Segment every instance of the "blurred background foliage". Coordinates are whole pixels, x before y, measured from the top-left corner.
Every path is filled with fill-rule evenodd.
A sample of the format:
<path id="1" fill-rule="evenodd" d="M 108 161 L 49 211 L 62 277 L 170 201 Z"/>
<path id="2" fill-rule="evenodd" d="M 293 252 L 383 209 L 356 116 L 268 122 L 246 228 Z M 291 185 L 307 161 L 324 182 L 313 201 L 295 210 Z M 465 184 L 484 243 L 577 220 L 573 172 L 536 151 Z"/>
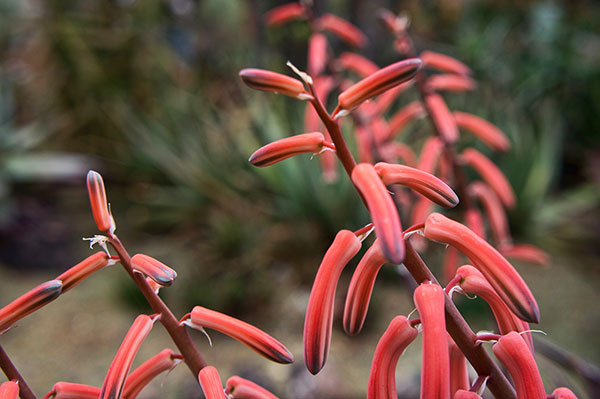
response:
<path id="1" fill-rule="evenodd" d="M 303 104 L 286 97 L 254 92 L 242 86 L 237 74 L 244 67 L 259 67 L 288 74 L 286 59 L 303 69 L 309 29 L 303 22 L 267 29 L 261 23 L 263 13 L 281 1 L 205 0 L 136 1 L 0 0 L 0 264 L 7 269 L 53 274 L 88 254 L 80 236 L 94 233 L 83 182 L 86 171 L 92 167 L 103 173 L 120 235 L 132 251 L 147 253 L 172 265 L 184 278 L 164 294 L 179 312 L 198 304 L 241 315 L 256 313 L 298 286 L 307 293 L 322 254 L 339 228 L 356 229 L 366 222 L 366 214 L 345 178 L 329 186 L 322 181 L 317 162 L 299 156 L 267 169 L 252 168 L 245 160 L 264 143 L 302 131 Z M 380 7 L 409 13 L 417 48 L 439 51 L 460 59 L 472 68 L 479 87 L 471 94 L 446 96 L 451 108 L 464 110 L 488 119 L 506 131 L 514 145 L 512 151 L 495 159 L 509 177 L 520 201 L 510 215 L 512 230 L 518 241 L 536 243 L 594 282 L 599 282 L 600 182 L 600 3 L 592 1 L 415 1 L 315 0 L 317 10 L 335 13 L 352 21 L 366 31 L 371 45 L 363 52 L 381 66 L 395 61 L 390 37 L 376 19 Z M 128 284 L 118 289 L 131 305 L 140 302 Z M 591 314 L 591 331 L 598 331 L 600 314 Z M 335 54 L 348 49 L 330 37 Z M 597 347 L 593 359 L 600 359 Z"/>

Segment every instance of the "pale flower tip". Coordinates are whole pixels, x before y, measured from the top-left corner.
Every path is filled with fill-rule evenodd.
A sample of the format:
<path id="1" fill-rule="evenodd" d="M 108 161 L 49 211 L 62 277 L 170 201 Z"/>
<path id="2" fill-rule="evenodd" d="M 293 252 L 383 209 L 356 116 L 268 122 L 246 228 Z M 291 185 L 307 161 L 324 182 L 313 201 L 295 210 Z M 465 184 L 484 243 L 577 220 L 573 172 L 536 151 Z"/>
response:
<path id="1" fill-rule="evenodd" d="M 306 84 L 311 85 L 313 84 L 313 80 L 311 76 L 307 73 L 300 70 L 290 61 L 288 60 L 286 63 L 287 66 L 303 80 Z"/>

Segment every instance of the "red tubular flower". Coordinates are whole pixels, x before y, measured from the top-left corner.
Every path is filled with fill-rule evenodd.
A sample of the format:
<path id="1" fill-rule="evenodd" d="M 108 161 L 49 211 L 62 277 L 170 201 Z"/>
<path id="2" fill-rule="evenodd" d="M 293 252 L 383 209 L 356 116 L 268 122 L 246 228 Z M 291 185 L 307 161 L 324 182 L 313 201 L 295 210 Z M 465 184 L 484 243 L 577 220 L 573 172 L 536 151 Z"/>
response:
<path id="1" fill-rule="evenodd" d="M 505 152 L 510 148 L 510 142 L 504 133 L 490 122 L 475 115 L 458 111 L 454 111 L 453 113 L 457 126 L 470 132 L 489 147 L 495 150 Z"/>
<path id="2" fill-rule="evenodd" d="M 14 380 L 13 380 L 2 383 L 0 386 L 0 399 L 18 399 L 19 395 L 19 389 L 18 382 Z"/>
<path id="3" fill-rule="evenodd" d="M 216 368 L 212 366 L 207 366 L 199 371 L 198 378 L 206 399 L 227 399 L 220 377 Z"/>
<path id="4" fill-rule="evenodd" d="M 477 269 L 481 271 L 488 281 L 513 312 L 523 320 L 536 323 L 539 321 L 539 308 L 531 292 L 519 274 L 505 258 L 487 242 L 465 226 L 438 213 L 433 213 L 426 219 L 424 233 L 427 238 L 453 246 L 468 257 Z"/>
<path id="5" fill-rule="evenodd" d="M 177 275 L 176 271 L 159 261 L 147 255 L 141 254 L 136 254 L 131 258 L 131 262 L 133 269 L 146 275 L 162 286 L 170 286 Z"/>
<path id="6" fill-rule="evenodd" d="M 512 331 L 521 332 L 529 330 L 528 323 L 520 319 L 513 313 L 499 296 L 481 272 L 474 267 L 469 265 L 464 265 L 457 269 L 457 276 L 461 277 L 458 284 L 464 292 L 478 296 L 488 303 L 492 311 L 501 334 L 506 334 Z M 525 333 L 524 338 L 533 351 L 533 341 L 530 333 Z"/>
<path id="7" fill-rule="evenodd" d="M 361 55 L 354 53 L 348 52 L 344 52 L 337 58 L 336 63 L 337 66 L 342 69 L 346 69 L 354 72 L 360 76 L 364 78 L 371 75 L 379 70 L 379 67 L 372 61 Z"/>
<path id="8" fill-rule="evenodd" d="M 494 237 L 499 246 L 500 246 L 511 241 L 506 213 L 496 193 L 485 183 L 475 181 L 468 186 L 468 191 L 470 195 L 479 199 L 486 213 L 489 224 Z"/>
<path id="9" fill-rule="evenodd" d="M 454 394 L 453 399 L 482 399 L 482 397 L 475 392 L 470 391 L 461 389 L 461 390 L 456 391 Z"/>
<path id="10" fill-rule="evenodd" d="M 26 316 L 49 303 L 58 297 L 62 291 L 62 282 L 58 280 L 50 280 L 39 285 L 0 309 L 0 334 L 2 333 L 16 322 Z"/>
<path id="11" fill-rule="evenodd" d="M 104 252 L 98 252 L 88 257 L 76 265 L 72 267 L 57 277 L 56 280 L 62 281 L 62 293 L 66 292 L 78 284 L 93 273 L 103 268 L 109 264 L 109 260 L 108 255 Z"/>
<path id="12" fill-rule="evenodd" d="M 238 376 L 232 376 L 227 380 L 225 393 L 232 399 L 277 399 L 279 398 L 264 388 L 253 382 Z"/>
<path id="13" fill-rule="evenodd" d="M 412 149 L 407 145 L 403 143 L 393 141 L 384 144 L 380 148 L 380 154 L 384 160 L 390 162 L 394 162 L 397 160 L 399 160 L 408 166 L 416 167 L 416 156 Z"/>
<path id="14" fill-rule="evenodd" d="M 577 399 L 576 395 L 569 389 L 564 387 L 560 387 L 555 389 L 550 397 L 550 398 L 555 399 Z"/>
<path id="15" fill-rule="evenodd" d="M 468 76 L 452 74 L 436 74 L 427 79 L 425 87 L 427 91 L 442 91 L 463 92 L 472 90 L 475 88 L 476 84 L 474 80 Z"/>
<path id="16" fill-rule="evenodd" d="M 253 68 L 248 68 L 240 71 L 239 75 L 248 87 L 258 90 L 278 93 L 302 100 L 306 100 L 312 97 L 309 93 L 307 93 L 302 82 L 294 78 L 278 73 L 266 70 Z"/>
<path id="17" fill-rule="evenodd" d="M 355 129 L 355 134 L 357 145 L 357 158 L 359 162 L 368 163 L 372 163 L 373 159 L 373 146 L 372 133 L 370 129 L 363 125 L 357 125 Z"/>
<path id="18" fill-rule="evenodd" d="M 317 154 L 326 149 L 334 150 L 335 146 L 330 142 L 325 141 L 323 134 L 318 132 L 312 132 L 293 136 L 281 139 L 268 144 L 262 147 L 250 156 L 249 162 L 256 166 L 262 167 L 271 165 L 296 155 L 304 153 L 310 153 Z"/>
<path id="19" fill-rule="evenodd" d="M 398 360 L 408 345 L 415 339 L 418 334 L 417 329 L 411 326 L 410 320 L 403 316 L 396 316 L 391 322 L 379 341 L 377 345 L 373 359 L 369 378 L 367 399 L 397 399 L 397 393 L 395 379 L 395 371 Z"/>
<path id="20" fill-rule="evenodd" d="M 305 19 L 307 18 L 305 6 L 300 2 L 289 3 L 275 7 L 265 14 L 264 17 L 265 24 L 268 26 L 273 26 L 282 25 L 290 21 L 298 19 Z"/>
<path id="21" fill-rule="evenodd" d="M 486 239 L 485 229 L 482 216 L 478 209 L 471 208 L 466 210 L 465 215 L 465 223 L 469 228 L 471 230 L 475 233 L 481 238 Z"/>
<path id="22" fill-rule="evenodd" d="M 182 355 L 174 353 L 171 349 L 164 349 L 156 355 L 152 357 L 130 373 L 126 380 L 122 396 L 125 398 L 136 398 L 141 391 L 145 387 L 155 378 L 161 373 L 165 371 L 169 371 L 176 367 L 183 359 Z"/>
<path id="23" fill-rule="evenodd" d="M 237 340 L 255 351 L 266 358 L 278 363 L 286 364 L 294 362 L 293 356 L 285 346 L 275 339 L 263 331 L 247 323 L 219 312 L 214 311 L 200 306 L 195 306 L 190 314 L 189 322 L 185 323 L 193 328 L 199 328 L 203 327 L 216 330 Z"/>
<path id="24" fill-rule="evenodd" d="M 134 322 L 129 330 L 112 362 L 100 392 L 99 399 L 117 399 L 121 398 L 126 378 L 132 365 L 134 359 L 142 343 L 150 331 L 157 317 L 151 317 L 147 315 L 139 315 Z"/>
<path id="25" fill-rule="evenodd" d="M 397 62 L 381 69 L 360 81 L 342 92 L 338 97 L 339 106 L 345 110 L 349 111 L 355 108 L 363 102 L 393 87 L 414 77 L 421 65 L 421 61 L 416 58 L 412 58 Z"/>
<path id="26" fill-rule="evenodd" d="M 45 395 L 43 399 L 98 399 L 100 392 L 100 388 L 76 383 L 63 382 L 59 382 L 54 385 L 52 390 Z"/>
<path id="27" fill-rule="evenodd" d="M 366 45 L 367 41 L 367 38 L 359 28 L 347 21 L 341 18 L 331 14 L 323 14 L 316 22 L 317 28 L 323 30 L 329 31 L 348 44 L 352 46 L 360 48 Z"/>
<path id="28" fill-rule="evenodd" d="M 524 244 L 506 244 L 499 247 L 499 250 L 502 255 L 508 258 L 515 259 L 541 266 L 547 266 L 550 262 L 550 255 L 544 251 L 532 245 Z"/>
<path id="29" fill-rule="evenodd" d="M 308 73 L 313 76 L 318 76 L 322 72 L 326 65 L 327 61 L 327 40 L 324 34 L 316 32 L 312 34 L 309 40 L 308 53 Z"/>
<path id="30" fill-rule="evenodd" d="M 304 358 L 307 369 L 313 374 L 317 374 L 325 364 L 330 346 L 335 294 L 337 284 L 342 271 L 346 264 L 360 251 L 361 243 L 354 233 L 348 230 L 341 230 L 336 236 L 332 244 L 327 251 L 319 267 L 311 292 L 306 313 L 303 338 L 304 342 Z"/>
<path id="31" fill-rule="evenodd" d="M 351 178 L 354 184 L 362 194 L 367 203 L 371 217 L 385 257 L 391 262 L 397 264 L 401 263 L 404 258 L 404 243 L 401 225 L 397 210 L 390 195 L 378 175 L 375 169 L 371 164 L 361 163 L 354 168 Z"/>
<path id="32" fill-rule="evenodd" d="M 413 80 L 408 80 L 380 94 L 377 99 L 373 101 L 375 106 L 373 111 L 381 114 L 385 113 L 387 109 L 391 106 L 399 95 L 400 94 L 413 85 Z"/>
<path id="33" fill-rule="evenodd" d="M 464 355 L 450 336 L 451 335 L 447 335 L 449 350 L 450 378 L 450 391 L 451 395 L 455 395 L 456 392 L 460 390 L 468 390 L 470 387 L 470 383 L 466 359 Z"/>
<path id="34" fill-rule="evenodd" d="M 421 151 L 419 162 L 417 168 L 426 172 L 433 174 L 435 170 L 441 155 L 444 145 L 440 138 L 436 137 L 432 137 L 426 140 Z"/>
<path id="35" fill-rule="evenodd" d="M 387 261 L 381 249 L 377 238 L 367 251 L 359 263 L 353 274 L 348 290 L 345 303 L 343 322 L 345 331 L 350 335 L 354 335 L 360 332 L 363 326 L 367 312 L 376 277 L 380 269 Z"/>
<path id="36" fill-rule="evenodd" d="M 425 67 L 432 68 L 445 72 L 453 73 L 463 75 L 467 75 L 471 74 L 470 68 L 460 61 L 452 57 L 442 54 L 430 51 L 423 51 L 419 56 L 423 62 Z"/>
<path id="37" fill-rule="evenodd" d="M 389 139 L 396 136 L 400 132 L 414 119 L 422 117 L 426 115 L 425 111 L 421 102 L 417 101 L 414 101 L 405 106 L 399 111 L 390 119 L 389 126 L 389 131 L 388 135 L 385 139 Z"/>
<path id="38" fill-rule="evenodd" d="M 104 232 L 114 230 L 114 222 L 108 208 L 108 206 L 104 184 L 102 177 L 97 171 L 90 170 L 87 175 L 87 188 L 94 220 L 99 230 Z"/>
<path id="39" fill-rule="evenodd" d="M 445 294 L 441 286 L 427 282 L 419 285 L 414 292 L 414 302 L 419 313 L 423 330 L 423 341 L 421 387 L 421 399 L 433 398 L 450 399 L 450 370 L 448 342 L 445 327 L 445 312 L 444 308 Z"/>
<path id="40" fill-rule="evenodd" d="M 374 166 L 375 170 L 382 180 L 384 185 L 400 184 L 411 188 L 442 207 L 450 208 L 458 205 L 459 199 L 455 192 L 443 181 L 431 174 L 418 169 L 403 165 L 380 162 Z"/>
<path id="41" fill-rule="evenodd" d="M 512 208 L 516 203 L 515 195 L 507 179 L 497 166 L 491 161 L 477 150 L 469 148 L 462 152 L 461 157 L 463 161 L 475 169 L 486 182 L 496 193 L 506 208 Z"/>
<path id="42" fill-rule="evenodd" d="M 500 338 L 496 344 L 492 348 L 495 355 L 507 370 L 512 377 L 518 399 L 545 399 L 546 395 L 540 374 L 533 355 L 524 339 L 517 332 L 510 332 Z"/>
<path id="43" fill-rule="evenodd" d="M 458 129 L 456 123 L 452 114 L 448 108 L 444 100 L 439 94 L 432 93 L 425 96 L 425 101 L 431 113 L 436 128 L 443 140 L 449 143 L 453 143 L 457 141 L 459 137 Z"/>

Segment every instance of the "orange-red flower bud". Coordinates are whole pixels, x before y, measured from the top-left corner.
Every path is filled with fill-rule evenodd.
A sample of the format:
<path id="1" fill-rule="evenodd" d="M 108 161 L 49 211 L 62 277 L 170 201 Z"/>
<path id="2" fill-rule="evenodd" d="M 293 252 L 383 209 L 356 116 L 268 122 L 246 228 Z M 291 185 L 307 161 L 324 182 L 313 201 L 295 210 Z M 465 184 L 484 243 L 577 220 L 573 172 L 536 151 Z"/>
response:
<path id="1" fill-rule="evenodd" d="M 458 111 L 454 111 L 453 113 L 457 126 L 470 132 L 492 149 L 499 151 L 507 151 L 510 147 L 510 142 L 504 133 L 498 128 L 486 120 L 472 114 Z"/>
<path id="2" fill-rule="evenodd" d="M 325 364 L 329 349 L 333 319 L 334 302 L 336 287 L 343 268 L 360 251 L 361 243 L 354 233 L 348 230 L 341 230 L 336 236 L 332 244 L 327 251 L 319 267 L 311 292 L 306 313 L 303 338 L 304 342 L 304 358 L 307 369 L 313 374 L 317 374 Z"/>
<path id="3" fill-rule="evenodd" d="M 263 331 L 247 323 L 227 315 L 199 306 L 195 306 L 190 314 L 188 325 L 193 328 L 199 328 L 203 327 L 216 330 L 237 340 L 255 351 L 266 358 L 278 363 L 288 364 L 294 361 L 293 356 L 285 346 L 275 339 Z"/>
<path id="4" fill-rule="evenodd" d="M 121 398 L 126 378 L 131 368 L 134 359 L 142 343 L 150 331 L 157 317 L 151 317 L 147 315 L 139 315 L 131 326 L 111 364 L 100 392 L 99 399 L 117 399 Z"/>
<path id="5" fill-rule="evenodd" d="M 431 137 L 426 140 L 421 151 L 417 168 L 426 172 L 433 174 L 435 170 L 441 155 L 444 145 L 440 138 L 436 137 Z"/>
<path id="6" fill-rule="evenodd" d="M 256 166 L 263 167 L 268 166 L 296 155 L 304 153 L 309 153 L 318 154 L 327 149 L 332 150 L 336 149 L 333 143 L 326 141 L 322 133 L 316 132 L 311 133 L 306 133 L 281 139 L 268 144 L 262 147 L 250 156 L 249 162 Z"/>
<path id="7" fill-rule="evenodd" d="M 156 355 L 152 357 L 131 372 L 126 379 L 122 396 L 127 399 L 132 398 L 136 398 L 141 391 L 145 387 L 155 378 L 161 373 L 165 371 L 169 371 L 176 367 L 183 359 L 182 355 L 174 353 L 171 349 L 164 349 Z"/>
<path id="8" fill-rule="evenodd" d="M 389 133 L 387 139 L 394 137 L 406 127 L 412 120 L 425 116 L 426 114 L 422 103 L 418 101 L 414 101 L 405 106 L 399 111 L 390 119 L 389 126 Z"/>
<path id="9" fill-rule="evenodd" d="M 496 193 L 504 205 L 508 208 L 512 208 L 516 203 L 515 195 L 507 179 L 498 167 L 491 161 L 477 150 L 469 148 L 462 152 L 461 157 L 463 161 L 475 169 L 486 182 Z"/>
<path id="10" fill-rule="evenodd" d="M 487 242 L 465 226 L 438 213 L 433 213 L 426 219 L 424 233 L 427 238 L 448 244 L 456 248 L 469 258 L 477 269 L 481 271 L 488 281 L 513 312 L 523 320 L 537 323 L 539 319 L 539 308 L 531 292 L 519 274 L 505 258 Z"/>
<path id="11" fill-rule="evenodd" d="M 413 85 L 413 80 L 408 80 L 382 93 L 373 101 L 374 105 L 373 111 L 380 114 L 384 114 L 387 110 L 394 102 L 398 96 L 406 90 Z"/>
<path id="12" fill-rule="evenodd" d="M 523 337 L 515 332 L 510 332 L 499 339 L 492 349 L 497 358 L 507 370 L 514 382 L 517 398 L 530 399 L 545 399 L 546 395 L 540 374 L 533 355 Z"/>
<path id="13" fill-rule="evenodd" d="M 0 387 L 0 399 L 18 399 L 19 395 L 19 389 L 18 382 L 14 380 L 10 380 L 12 381 L 7 381 L 1 384 Z"/>
<path id="14" fill-rule="evenodd" d="M 464 215 L 465 223 L 469 228 L 471 230 L 479 236 L 484 239 L 486 239 L 485 228 L 482 216 L 478 209 L 474 208 L 471 208 L 466 210 Z"/>
<path id="15" fill-rule="evenodd" d="M 466 358 L 449 334 L 447 337 L 449 349 L 450 379 L 450 390 L 451 396 L 461 389 L 468 390 L 470 387 L 470 383 Z"/>
<path id="16" fill-rule="evenodd" d="M 458 129 L 454 118 L 447 106 L 443 98 L 438 94 L 433 93 L 426 95 L 425 100 L 427 107 L 431 113 L 436 128 L 442 139 L 448 143 L 453 143 L 457 141 L 459 137 Z"/>
<path id="17" fill-rule="evenodd" d="M 555 389 L 550 397 L 553 399 L 577 399 L 576 395 L 569 389 L 564 387 L 560 387 Z"/>
<path id="18" fill-rule="evenodd" d="M 109 231 L 114 230 L 114 222 L 110 213 L 108 206 L 104 184 L 102 177 L 97 171 L 90 170 L 87 175 L 87 188 L 94 220 L 100 231 Z"/>
<path id="19" fill-rule="evenodd" d="M 367 38 L 359 28 L 347 21 L 341 18 L 331 14 L 324 14 L 315 22 L 318 29 L 329 31 L 348 44 L 360 48 L 367 44 Z"/>
<path id="20" fill-rule="evenodd" d="M 64 382 L 57 382 L 53 387 L 51 391 L 44 396 L 44 399 L 98 399 L 100 392 L 100 388 L 83 384 Z"/>
<path id="21" fill-rule="evenodd" d="M 231 376 L 226 383 L 226 394 L 232 399 L 277 399 L 279 398 L 264 388 L 253 382 L 238 376 Z"/>
<path id="22" fill-rule="evenodd" d="M 444 91 L 461 92 L 473 90 L 475 88 L 476 84 L 474 80 L 468 76 L 452 74 L 436 74 L 427 79 L 425 87 L 427 91 Z"/>
<path id="23" fill-rule="evenodd" d="M 177 273 L 171 268 L 159 261 L 147 255 L 141 254 L 136 254 L 131 259 L 131 264 L 133 269 L 146 275 L 157 283 L 162 286 L 170 286 L 175 278 L 177 277 Z"/>
<path id="24" fill-rule="evenodd" d="M 198 378 L 206 399 L 227 399 L 220 377 L 216 368 L 212 366 L 207 366 L 199 371 Z"/>
<path id="25" fill-rule="evenodd" d="M 524 244 L 506 244 L 499 247 L 499 250 L 502 255 L 508 258 L 515 259 L 542 266 L 547 266 L 550 262 L 550 255 L 544 251 L 532 245 Z"/>
<path id="26" fill-rule="evenodd" d="M 417 163 L 415 154 L 411 148 L 406 144 L 393 141 L 380 145 L 379 151 L 382 158 L 388 162 L 395 162 L 399 160 L 408 166 L 415 167 Z"/>
<path id="27" fill-rule="evenodd" d="M 355 108 L 363 102 L 393 87 L 414 77 L 421 65 L 421 61 L 416 58 L 412 58 L 397 62 L 381 69 L 360 81 L 342 92 L 338 97 L 340 107 L 349 111 Z"/>
<path id="28" fill-rule="evenodd" d="M 104 252 L 98 252 L 88 257 L 76 265 L 72 267 L 57 277 L 56 280 L 62 281 L 62 293 L 66 292 L 78 284 L 93 273 L 103 268 L 109 264 L 109 260 L 108 255 Z"/>
<path id="29" fill-rule="evenodd" d="M 361 55 L 354 53 L 348 52 L 344 52 L 337 58 L 336 63 L 339 68 L 349 70 L 355 73 L 364 78 L 371 75 L 379 70 L 379 67 L 372 61 Z"/>
<path id="30" fill-rule="evenodd" d="M 375 170 L 381 178 L 384 185 L 400 184 L 409 187 L 441 206 L 449 208 L 458 205 L 459 199 L 455 192 L 445 183 L 435 176 L 427 172 L 418 169 L 403 165 L 380 162 L 374 166 Z"/>
<path id="31" fill-rule="evenodd" d="M 62 282 L 58 280 L 50 280 L 39 285 L 0 309 L 0 334 L 10 327 L 19 320 L 49 303 L 58 297 L 62 291 Z"/>
<path id="32" fill-rule="evenodd" d="M 397 393 L 395 379 L 395 371 L 398 360 L 406 348 L 416 337 L 418 333 L 417 329 L 411 326 L 410 320 L 403 316 L 396 316 L 390 323 L 388 327 L 378 342 L 373 359 L 369 377 L 367 399 L 397 399 Z"/>
<path id="33" fill-rule="evenodd" d="M 468 190 L 469 194 L 479 199 L 485 211 L 491 230 L 496 241 L 500 246 L 511 241 L 507 219 L 505 211 L 496 193 L 486 184 L 482 182 L 475 181 L 469 185 Z"/>
<path id="34" fill-rule="evenodd" d="M 404 258 L 404 243 L 400 219 L 397 210 L 389 193 L 372 165 L 365 163 L 361 163 L 356 166 L 353 171 L 351 177 L 354 184 L 366 200 L 375 230 L 385 257 L 391 262 L 397 264 L 401 263 Z"/>
<path id="35" fill-rule="evenodd" d="M 309 40 L 308 54 L 307 58 L 308 62 L 308 73 L 313 76 L 318 76 L 322 72 L 326 65 L 327 61 L 327 41 L 326 37 L 321 33 L 317 32 L 312 34 Z"/>
<path id="36" fill-rule="evenodd" d="M 432 68 L 445 72 L 446 72 L 464 75 L 469 75 L 471 72 L 470 68 L 460 61 L 452 57 L 442 54 L 430 51 L 423 51 L 420 55 L 421 60 L 422 60 L 425 67 Z"/>
<path id="37" fill-rule="evenodd" d="M 449 353 L 447 337 L 445 326 L 445 312 L 444 308 L 445 294 L 441 286 L 427 282 L 419 285 L 414 292 L 414 301 L 420 316 L 423 332 L 422 366 L 421 379 L 421 399 L 431 398 L 450 399 L 450 372 Z"/>
<path id="38" fill-rule="evenodd" d="M 306 100 L 312 97 L 309 93 L 307 93 L 302 82 L 294 78 L 278 73 L 266 70 L 253 68 L 248 68 L 240 71 L 239 75 L 248 87 L 258 90 L 278 93 L 302 100 Z"/>
<path id="39" fill-rule="evenodd" d="M 273 26 L 282 25 L 290 21 L 298 19 L 305 19 L 307 18 L 305 5 L 300 2 L 292 2 L 279 6 L 275 7 L 265 14 L 264 17 L 265 24 L 268 26 Z"/>

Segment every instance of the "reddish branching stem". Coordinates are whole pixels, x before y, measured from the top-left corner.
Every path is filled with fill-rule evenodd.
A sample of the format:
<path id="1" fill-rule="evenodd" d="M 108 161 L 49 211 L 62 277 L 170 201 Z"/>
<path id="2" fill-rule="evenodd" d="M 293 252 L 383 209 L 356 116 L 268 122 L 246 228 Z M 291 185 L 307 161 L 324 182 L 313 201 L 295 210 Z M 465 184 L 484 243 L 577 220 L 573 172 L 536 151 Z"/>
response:
<path id="1" fill-rule="evenodd" d="M 0 345 L 0 367 L 8 379 L 9 380 L 17 380 L 19 385 L 19 394 L 20 398 L 25 399 L 37 399 L 36 395 L 34 394 L 25 381 L 10 359 L 8 355 Z"/>

